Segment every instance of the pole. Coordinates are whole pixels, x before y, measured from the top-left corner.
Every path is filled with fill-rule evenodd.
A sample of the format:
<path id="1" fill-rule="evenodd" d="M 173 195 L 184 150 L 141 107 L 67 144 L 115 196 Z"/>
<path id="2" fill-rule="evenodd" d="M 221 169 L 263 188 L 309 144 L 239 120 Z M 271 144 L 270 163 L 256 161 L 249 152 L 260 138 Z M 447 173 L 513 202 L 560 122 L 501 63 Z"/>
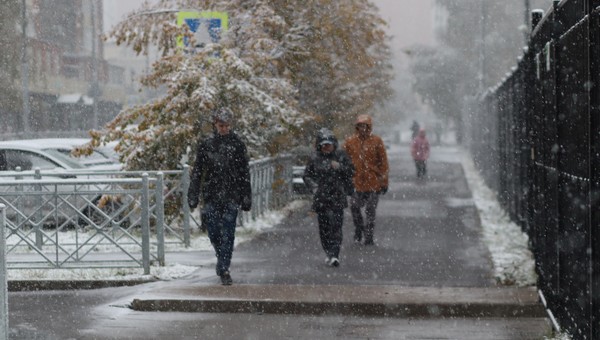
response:
<path id="1" fill-rule="evenodd" d="M 29 86 L 28 82 L 29 74 L 29 70 L 27 56 L 27 15 L 26 0 L 22 0 L 21 12 L 22 36 L 22 52 L 21 57 L 22 67 L 21 71 L 22 81 L 22 126 L 23 130 L 26 134 L 30 132 L 30 118 L 29 95 Z"/>
<path id="2" fill-rule="evenodd" d="M 485 69 L 486 65 L 485 60 L 485 42 L 487 19 L 487 8 L 486 1 L 481 1 L 480 4 L 481 15 L 480 24 L 480 30 L 481 36 L 479 55 L 480 70 L 479 79 L 479 92 L 482 93 L 484 92 L 485 82 Z"/>
<path id="3" fill-rule="evenodd" d="M 149 237 L 150 239 L 149 212 L 149 178 L 148 173 L 142 173 L 142 198 L 141 202 L 142 206 L 141 225 L 142 229 L 142 264 L 144 271 L 144 275 L 150 275 L 150 244 Z"/>
<path id="4" fill-rule="evenodd" d="M 90 2 L 91 6 L 91 15 L 92 37 L 92 76 L 91 93 L 93 100 L 92 106 L 93 112 L 92 127 L 97 130 L 99 125 L 98 108 L 97 102 L 98 98 L 98 84 L 97 43 L 97 33 L 95 15 L 95 11 L 96 1 Z"/>
<path id="5" fill-rule="evenodd" d="M 6 251 L 5 233 L 6 223 L 5 205 L 0 204 L 0 246 L 1 244 L 0 253 L 0 340 L 7 340 L 9 334 L 8 311 L 8 287 L 7 282 Z"/>
<path id="6" fill-rule="evenodd" d="M 530 33 L 529 29 L 531 28 L 531 9 L 530 0 L 524 0 L 525 14 L 524 19 L 525 19 L 524 23 L 525 25 L 524 34 L 525 40 L 525 44 L 527 44 L 529 40 Z"/>
<path id="7" fill-rule="evenodd" d="M 157 180 L 155 194 L 155 210 L 156 226 L 157 248 L 157 259 L 160 266 L 165 266 L 164 231 L 164 176 L 164 172 L 157 172 Z"/>

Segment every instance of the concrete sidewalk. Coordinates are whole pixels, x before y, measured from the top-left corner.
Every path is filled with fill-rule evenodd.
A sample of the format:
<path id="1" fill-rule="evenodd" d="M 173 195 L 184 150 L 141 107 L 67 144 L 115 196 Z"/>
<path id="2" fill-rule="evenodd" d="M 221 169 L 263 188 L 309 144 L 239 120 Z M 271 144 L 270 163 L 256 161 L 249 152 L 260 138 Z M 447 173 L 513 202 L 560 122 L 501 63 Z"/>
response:
<path id="1" fill-rule="evenodd" d="M 213 313 L 261 313 L 292 315 L 343 315 L 367 317 L 420 318 L 516 318 L 538 324 L 546 317 L 535 287 L 518 288 L 498 286 L 493 277 L 490 256 L 481 239 L 481 226 L 460 162 L 460 153 L 456 148 L 433 149 L 433 157 L 429 165 L 430 179 L 418 182 L 414 177 L 414 166 L 404 149 L 390 151 L 391 178 L 390 191 L 379 201 L 375 248 L 352 243 L 353 228 L 349 212 L 345 216 L 344 238 L 340 268 L 330 268 L 323 263 L 324 255 L 319 243 L 315 216 L 305 208 L 290 215 L 281 225 L 236 249 L 231 270 L 235 284 L 229 288 L 220 286 L 211 266 L 194 278 L 172 286 L 169 290 L 147 291 L 132 301 L 131 308 L 140 311 L 167 311 Z M 549 323 L 542 321 L 546 325 L 539 337 L 550 333 Z"/>
<path id="2" fill-rule="evenodd" d="M 460 162 L 460 154 L 456 148 L 433 148 L 429 169 L 430 178 L 425 182 L 415 180 L 413 162 L 408 157 L 408 147 L 389 150 L 391 170 L 390 190 L 379 203 L 374 247 L 352 243 L 353 226 L 348 212 L 345 217 L 340 268 L 331 268 L 324 263 L 325 256 L 319 241 L 315 215 L 309 211 L 309 205 L 291 213 L 280 225 L 235 248 L 231 270 L 234 286 L 221 286 L 214 270 L 215 258 L 211 252 L 194 252 L 167 254 L 167 261 L 196 265 L 200 268 L 189 277 L 172 281 L 148 283 L 135 287 L 108 288 L 89 291 L 59 293 L 61 302 L 88 296 L 87 314 L 75 314 L 71 323 L 52 322 L 52 331 L 44 330 L 59 338 L 103 339 L 124 338 L 134 339 L 153 338 L 232 338 L 241 339 L 288 338 L 475 339 L 540 339 L 551 334 L 551 326 L 538 299 L 535 287 L 522 288 L 499 286 L 494 278 L 490 255 L 481 238 L 481 225 Z M 49 306 L 49 295 L 17 295 L 12 296 L 11 312 L 30 299 Z M 36 310 L 18 313 L 21 318 L 11 321 L 11 327 L 27 320 L 39 323 L 44 314 Z"/>

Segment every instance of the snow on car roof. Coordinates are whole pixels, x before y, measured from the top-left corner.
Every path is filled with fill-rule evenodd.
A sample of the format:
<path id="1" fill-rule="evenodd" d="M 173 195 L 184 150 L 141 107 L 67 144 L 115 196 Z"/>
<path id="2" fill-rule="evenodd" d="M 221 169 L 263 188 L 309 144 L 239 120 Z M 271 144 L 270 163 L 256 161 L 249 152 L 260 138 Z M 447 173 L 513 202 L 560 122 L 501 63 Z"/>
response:
<path id="1" fill-rule="evenodd" d="M 48 153 L 60 159 L 63 163 L 67 162 L 74 167 L 73 162 L 80 164 L 85 167 L 99 169 L 118 170 L 122 168 L 122 164 L 118 164 L 116 160 L 108 156 L 104 153 L 96 150 L 89 156 L 79 158 L 70 156 L 70 151 L 75 147 L 88 143 L 91 139 L 83 138 L 46 138 L 42 139 L 34 139 L 20 140 L 0 141 L 0 148 L 4 147 L 17 148 L 22 150 L 41 151 Z"/>
<path id="2" fill-rule="evenodd" d="M 89 142 L 89 139 L 85 138 L 46 138 L 44 139 L 13 140 L 7 141 L 0 141 L 0 146 L 22 146 L 31 148 L 36 149 L 61 148 L 72 148 L 76 146 L 80 146 Z"/>

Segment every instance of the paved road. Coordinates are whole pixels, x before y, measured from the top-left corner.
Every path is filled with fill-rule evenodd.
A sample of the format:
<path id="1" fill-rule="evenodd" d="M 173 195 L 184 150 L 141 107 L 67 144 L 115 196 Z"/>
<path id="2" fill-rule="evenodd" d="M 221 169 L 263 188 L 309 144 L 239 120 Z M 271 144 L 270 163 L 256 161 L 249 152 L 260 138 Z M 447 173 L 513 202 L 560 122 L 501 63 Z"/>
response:
<path id="1" fill-rule="evenodd" d="M 353 244 L 351 216 L 346 215 L 340 268 L 331 268 L 325 265 L 323 252 L 319 245 L 316 218 L 306 207 L 292 213 L 279 226 L 236 248 L 231 269 L 235 286 L 223 289 L 214 273 L 214 256 L 209 252 L 167 255 L 167 260 L 199 265 L 199 270 L 189 277 L 171 282 L 160 282 L 131 287 L 78 291 L 11 293 L 9 299 L 11 338 L 64 339 L 219 339 L 223 338 L 242 339 L 288 338 L 297 339 L 335 338 L 346 339 L 541 339 L 551 331 L 548 320 L 538 313 L 528 317 L 498 317 L 493 314 L 503 308 L 520 308 L 519 303 L 535 305 L 535 290 L 514 290 L 495 286 L 489 254 L 481 239 L 479 220 L 455 148 L 435 149 L 429 168 L 430 178 L 426 183 L 414 180 L 414 168 L 404 149 L 390 152 L 391 174 L 390 190 L 380 201 L 375 237 L 376 246 L 370 247 Z M 174 301 L 170 308 L 179 312 L 140 311 L 127 308 L 135 300 L 158 308 L 157 301 Z M 208 312 L 208 302 L 219 305 L 230 304 L 237 308 L 243 303 L 250 308 L 226 313 Z M 385 312 L 385 308 L 404 306 L 410 311 L 417 311 L 420 302 L 425 308 L 419 314 Z M 466 317 L 469 306 L 483 308 L 479 317 Z M 291 308 L 285 313 L 271 313 L 265 308 L 283 306 Z M 364 307 L 370 300 L 372 308 L 360 313 L 346 306 Z M 319 306 L 331 307 L 329 313 L 307 311 L 306 305 L 317 311 Z M 465 311 L 453 315 L 459 302 Z M 200 306 L 200 312 L 188 312 L 191 306 Z"/>

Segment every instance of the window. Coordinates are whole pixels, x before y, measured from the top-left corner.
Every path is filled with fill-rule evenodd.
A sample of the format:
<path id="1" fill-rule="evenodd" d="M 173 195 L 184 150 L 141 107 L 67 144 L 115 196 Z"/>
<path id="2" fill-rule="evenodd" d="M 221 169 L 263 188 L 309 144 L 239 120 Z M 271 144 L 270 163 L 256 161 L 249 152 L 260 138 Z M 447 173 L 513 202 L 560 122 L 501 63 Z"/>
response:
<path id="1" fill-rule="evenodd" d="M 24 171 L 28 170 L 32 170 L 39 167 L 42 170 L 56 169 L 58 165 L 51 161 L 39 155 L 37 155 L 27 151 L 15 150 L 5 150 L 6 170 L 13 171 L 20 167 L 20 169 Z"/>

